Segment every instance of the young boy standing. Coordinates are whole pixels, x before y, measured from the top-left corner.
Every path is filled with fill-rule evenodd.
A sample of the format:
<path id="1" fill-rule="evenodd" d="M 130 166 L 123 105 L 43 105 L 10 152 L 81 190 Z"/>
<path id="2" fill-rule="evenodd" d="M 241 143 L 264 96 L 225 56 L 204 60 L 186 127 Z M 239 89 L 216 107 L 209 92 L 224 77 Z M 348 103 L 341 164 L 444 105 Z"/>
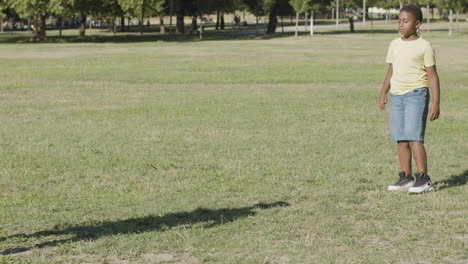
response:
<path id="1" fill-rule="evenodd" d="M 379 107 L 384 109 L 387 102 L 387 94 L 390 90 L 391 103 L 390 112 L 390 128 L 391 140 L 397 142 L 400 167 L 399 180 L 394 184 L 389 186 L 388 190 L 396 191 L 407 190 L 411 193 L 421 193 L 435 190 L 427 171 L 427 159 L 424 144 L 425 129 L 427 117 L 432 121 L 439 117 L 440 92 L 438 75 L 436 69 L 435 55 L 430 43 L 419 36 L 417 32 L 423 20 L 421 9 L 414 5 L 406 5 L 400 10 L 399 21 L 399 30 L 401 37 L 392 41 L 387 54 L 386 61 L 390 65 L 380 94 Z M 413 178 L 411 162 L 413 156 L 419 172 L 415 173 Z M 432 94 L 432 103 L 429 109 L 429 86 Z"/>

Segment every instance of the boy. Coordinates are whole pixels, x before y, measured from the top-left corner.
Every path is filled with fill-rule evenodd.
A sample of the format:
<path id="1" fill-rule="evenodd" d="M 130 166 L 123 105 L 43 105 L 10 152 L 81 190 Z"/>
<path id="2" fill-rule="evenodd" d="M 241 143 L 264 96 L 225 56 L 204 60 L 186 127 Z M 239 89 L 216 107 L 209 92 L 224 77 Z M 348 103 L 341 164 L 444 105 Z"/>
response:
<path id="1" fill-rule="evenodd" d="M 391 100 L 390 115 L 390 132 L 392 141 L 397 141 L 400 166 L 399 180 L 394 184 L 389 186 L 388 190 L 396 191 L 407 190 L 411 193 L 421 193 L 435 190 L 427 171 L 427 161 L 424 140 L 426 121 L 428 116 L 431 121 L 439 117 L 440 92 L 438 75 L 436 69 L 434 52 L 429 42 L 420 37 L 417 32 L 423 20 L 421 9 L 414 5 L 406 5 L 400 10 L 399 21 L 399 30 L 401 37 L 392 41 L 388 51 L 386 61 L 390 65 L 380 94 L 379 107 L 384 109 L 387 102 L 387 92 L 390 91 Z M 414 158 L 419 172 L 415 173 L 413 178 L 411 165 L 412 155 Z M 429 86 L 433 99 L 429 109 Z"/>

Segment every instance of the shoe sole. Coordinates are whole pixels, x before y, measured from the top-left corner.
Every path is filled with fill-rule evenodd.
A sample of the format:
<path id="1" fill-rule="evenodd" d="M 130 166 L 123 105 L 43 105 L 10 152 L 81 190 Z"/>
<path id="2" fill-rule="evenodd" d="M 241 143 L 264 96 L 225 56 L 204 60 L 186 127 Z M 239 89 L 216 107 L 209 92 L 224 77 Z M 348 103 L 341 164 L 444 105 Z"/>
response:
<path id="1" fill-rule="evenodd" d="M 393 189 L 389 187 L 387 190 L 390 191 L 407 191 L 412 187 L 405 188 Z"/>
<path id="2" fill-rule="evenodd" d="M 420 191 L 411 191 L 409 188 L 408 191 L 411 195 L 412 194 L 420 194 L 434 191 L 435 193 L 436 189 L 433 187 Z"/>
<path id="3" fill-rule="evenodd" d="M 413 185 L 412 183 L 407 185 L 412 185 L 410 186 L 405 186 L 401 187 L 395 186 L 390 186 L 386 189 L 389 191 L 407 191 L 414 186 Z"/>

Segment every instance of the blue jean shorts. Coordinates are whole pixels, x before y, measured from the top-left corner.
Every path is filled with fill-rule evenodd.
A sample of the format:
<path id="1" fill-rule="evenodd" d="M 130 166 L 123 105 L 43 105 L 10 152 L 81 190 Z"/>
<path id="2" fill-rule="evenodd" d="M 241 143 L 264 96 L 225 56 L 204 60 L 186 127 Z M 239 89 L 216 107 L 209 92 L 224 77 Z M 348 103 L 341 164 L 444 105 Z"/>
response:
<path id="1" fill-rule="evenodd" d="M 420 141 L 424 142 L 425 130 L 428 113 L 429 100 L 430 96 L 427 88 L 418 88 L 402 95 L 395 95 L 390 93 L 391 102 L 390 113 L 390 135 L 392 141 Z"/>

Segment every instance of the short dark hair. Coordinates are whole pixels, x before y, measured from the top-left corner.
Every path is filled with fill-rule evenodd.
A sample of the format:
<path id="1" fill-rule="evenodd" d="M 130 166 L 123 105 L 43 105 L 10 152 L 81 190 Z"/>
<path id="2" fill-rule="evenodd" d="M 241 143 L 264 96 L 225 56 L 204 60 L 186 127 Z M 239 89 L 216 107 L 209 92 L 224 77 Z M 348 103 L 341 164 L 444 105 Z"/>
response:
<path id="1" fill-rule="evenodd" d="M 416 20 L 422 21 L 423 19 L 423 15 L 421 10 L 418 6 L 410 4 L 411 5 L 406 5 L 401 8 L 400 12 L 404 11 L 410 13 L 414 16 Z"/>

